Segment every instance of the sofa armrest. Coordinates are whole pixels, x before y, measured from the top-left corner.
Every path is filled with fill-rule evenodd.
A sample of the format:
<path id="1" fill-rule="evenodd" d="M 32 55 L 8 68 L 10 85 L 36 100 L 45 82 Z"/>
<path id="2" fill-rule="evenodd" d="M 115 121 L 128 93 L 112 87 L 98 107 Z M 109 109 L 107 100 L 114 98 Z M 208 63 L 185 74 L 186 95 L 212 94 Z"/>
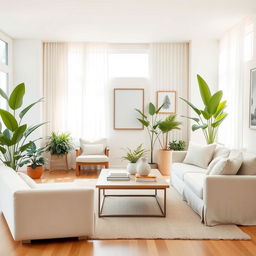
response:
<path id="1" fill-rule="evenodd" d="M 218 175 L 216 176 L 207 176 L 205 181 L 204 188 L 204 220 L 207 225 L 211 226 L 222 223 L 226 224 L 230 223 L 244 225 L 256 225 L 256 205 L 255 201 L 256 189 L 256 176 L 224 175 Z"/>
<path id="2" fill-rule="evenodd" d="M 187 151 L 172 151 L 172 163 L 179 162 L 183 162 L 183 160 L 184 160 L 187 153 Z"/>
<path id="3" fill-rule="evenodd" d="M 93 233 L 94 221 L 94 189 L 75 187 L 44 189 L 33 189 L 26 191 L 18 191 L 14 193 L 14 230 L 13 235 L 15 240 L 26 240 L 51 238 L 70 237 L 89 236 Z"/>

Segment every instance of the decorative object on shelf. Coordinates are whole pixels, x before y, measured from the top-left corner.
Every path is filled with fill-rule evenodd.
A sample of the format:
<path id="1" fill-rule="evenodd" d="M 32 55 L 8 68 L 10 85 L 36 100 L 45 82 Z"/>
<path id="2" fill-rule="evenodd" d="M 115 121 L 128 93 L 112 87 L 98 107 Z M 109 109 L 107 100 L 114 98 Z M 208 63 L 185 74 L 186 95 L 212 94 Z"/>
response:
<path id="1" fill-rule="evenodd" d="M 117 130 L 143 130 L 144 128 L 143 124 L 139 123 L 137 119 L 139 117 L 137 113 L 133 111 L 135 110 L 133 109 L 139 109 L 143 114 L 144 112 L 144 89 L 140 88 L 115 88 L 114 91 L 114 129 Z"/>
<path id="2" fill-rule="evenodd" d="M 157 91 L 157 107 L 158 107 L 162 106 L 160 114 L 175 114 L 176 112 L 176 91 Z"/>
<path id="3" fill-rule="evenodd" d="M 46 158 L 42 157 L 42 155 L 45 151 L 45 147 L 37 148 L 35 143 L 33 142 L 26 151 L 25 157 L 24 157 L 22 162 L 19 165 L 20 167 L 26 164 L 28 164 L 27 169 L 27 173 L 30 177 L 34 179 L 38 179 L 41 178 L 43 171 L 43 165 L 45 164 L 46 160 Z"/>
<path id="4" fill-rule="evenodd" d="M 250 121 L 249 126 L 252 129 L 256 129 L 256 68 L 250 70 L 250 98 L 249 103 L 250 101 L 250 106 L 249 111 L 250 109 L 249 123 Z"/>
<path id="5" fill-rule="evenodd" d="M 181 98 L 185 102 L 191 107 L 198 117 L 189 117 L 183 116 L 196 122 L 197 123 L 192 125 L 192 131 L 197 131 L 195 130 L 201 129 L 205 137 L 207 144 L 214 144 L 220 124 L 224 121 L 228 114 L 223 111 L 226 107 L 226 101 L 221 101 L 223 94 L 221 90 L 216 92 L 212 95 L 208 85 L 203 78 L 199 75 L 197 75 L 198 84 L 202 100 L 205 108 L 201 110 L 185 99 Z"/>
<path id="6" fill-rule="evenodd" d="M 59 134 L 55 132 L 52 132 L 51 136 L 48 139 L 48 141 L 46 145 L 46 150 L 48 153 L 49 151 L 51 155 L 50 166 L 50 170 L 52 170 L 53 164 L 57 162 L 64 162 L 64 168 L 68 170 L 67 155 L 73 148 L 73 143 L 71 137 L 69 133 L 61 133 Z"/>
<path id="7" fill-rule="evenodd" d="M 147 162 L 147 159 L 143 157 L 141 158 L 140 159 L 137 164 L 137 173 L 142 176 L 146 176 L 149 175 L 150 171 L 151 171 L 151 167 L 150 166 Z"/>
<path id="8" fill-rule="evenodd" d="M 3 99 L 6 100 L 7 106 L 8 111 L 4 109 L 0 109 L 0 115 L 1 119 L 0 126 L 0 159 L 2 163 L 8 166 L 17 171 L 20 163 L 24 160 L 24 153 L 29 146 L 34 142 L 32 141 L 28 141 L 31 134 L 37 129 L 41 126 L 46 122 L 35 125 L 28 127 L 28 125 L 23 123 L 23 118 L 32 107 L 38 103 L 42 102 L 42 98 L 31 104 L 26 107 L 18 112 L 21 107 L 23 103 L 23 98 L 25 94 L 25 84 L 21 83 L 14 88 L 9 97 L 7 95 L 0 87 L 0 94 Z M 3 131 L 3 123 L 5 127 Z"/>
<path id="9" fill-rule="evenodd" d="M 129 162 L 127 166 L 127 171 L 131 174 L 135 174 L 137 170 L 137 162 L 140 158 L 144 156 L 144 154 L 148 151 L 142 148 L 142 144 L 140 144 L 136 149 L 132 150 L 129 148 L 126 149 L 126 155 L 121 158 L 124 160 L 128 160 Z"/>
<path id="10" fill-rule="evenodd" d="M 153 157 L 154 155 L 154 147 L 158 137 L 159 133 L 158 125 L 159 125 L 158 115 L 162 107 L 161 105 L 157 110 L 153 103 L 149 103 L 148 110 L 148 115 L 146 115 L 139 110 L 140 109 L 134 109 L 140 114 L 140 118 L 138 118 L 138 120 L 141 124 L 145 126 L 148 132 L 150 140 L 150 164 L 155 164 L 154 161 Z"/>
<path id="11" fill-rule="evenodd" d="M 175 130 L 180 129 L 179 127 L 181 124 L 181 122 L 176 121 L 176 115 L 169 115 L 166 119 L 160 122 L 159 123 L 159 128 L 161 132 L 162 136 L 162 142 L 160 138 L 159 141 L 161 148 L 158 152 L 158 163 L 159 169 L 163 175 L 170 175 L 171 161 L 171 152 L 172 152 L 169 148 L 169 134 L 172 130 L 177 129 Z"/>
<path id="12" fill-rule="evenodd" d="M 177 141 L 178 140 L 174 140 L 170 142 L 169 143 L 168 149 L 170 150 L 179 151 L 184 151 L 186 146 L 186 145 L 185 141 L 181 140 Z"/>

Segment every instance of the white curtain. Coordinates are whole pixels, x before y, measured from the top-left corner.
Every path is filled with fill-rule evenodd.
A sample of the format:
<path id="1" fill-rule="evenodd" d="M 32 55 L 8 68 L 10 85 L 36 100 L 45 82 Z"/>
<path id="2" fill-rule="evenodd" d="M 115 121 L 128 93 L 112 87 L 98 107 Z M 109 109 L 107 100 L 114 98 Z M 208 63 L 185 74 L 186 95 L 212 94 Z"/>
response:
<path id="1" fill-rule="evenodd" d="M 224 34 L 220 41 L 220 46 L 219 50 L 220 54 L 219 59 L 219 87 L 223 92 L 223 99 L 227 100 L 227 110 L 228 116 L 224 122 L 220 125 L 218 136 L 218 141 L 232 148 L 243 148 L 243 107 L 244 65 L 252 56 L 252 32 L 250 29 L 252 23 L 252 19 L 246 19 L 241 23 L 232 28 L 232 29 Z"/>
<path id="2" fill-rule="evenodd" d="M 107 127 L 108 113 L 106 101 L 108 95 L 107 91 L 108 75 L 108 57 L 106 44 L 74 43 L 44 43 L 44 94 L 45 98 L 44 119 L 50 123 L 46 126 L 44 135 L 47 136 L 53 131 L 70 132 L 75 139 L 82 137 L 88 140 L 94 140 L 102 138 L 108 135 Z"/>

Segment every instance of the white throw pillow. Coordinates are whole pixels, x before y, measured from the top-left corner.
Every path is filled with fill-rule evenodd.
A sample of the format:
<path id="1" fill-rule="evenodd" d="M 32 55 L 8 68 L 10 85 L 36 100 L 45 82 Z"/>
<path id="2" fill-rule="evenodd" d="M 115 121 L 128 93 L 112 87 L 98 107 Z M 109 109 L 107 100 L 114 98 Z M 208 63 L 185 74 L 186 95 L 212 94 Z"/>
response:
<path id="1" fill-rule="evenodd" d="M 240 175 L 256 175 L 256 154 L 245 152 L 247 153 L 243 153 L 243 162 L 237 174 Z"/>
<path id="2" fill-rule="evenodd" d="M 220 157 L 216 157 L 216 158 L 212 160 L 208 166 L 207 170 L 207 174 L 211 174 L 210 173 L 215 165 L 217 164 L 219 160 L 223 158 L 224 157 L 218 156 Z"/>
<path id="3" fill-rule="evenodd" d="M 236 175 L 238 171 L 241 166 L 243 160 L 242 155 L 242 153 L 238 151 L 231 151 L 231 152 L 228 158 L 221 158 L 214 164 L 209 173 L 209 175 Z"/>
<path id="4" fill-rule="evenodd" d="M 209 163 L 212 159 L 214 151 L 216 147 L 216 144 L 206 145 L 201 145 L 190 142 L 186 156 L 183 162 L 183 163 L 195 165 L 203 168 L 207 168 Z"/>
<path id="5" fill-rule="evenodd" d="M 37 184 L 34 180 L 24 173 L 20 172 L 18 172 L 18 174 L 25 183 L 31 188 L 36 188 L 37 186 Z"/>
<path id="6" fill-rule="evenodd" d="M 213 155 L 213 159 L 214 159 L 218 157 L 228 157 L 230 153 L 230 149 L 229 149 L 225 147 L 220 145 L 217 145 Z"/>
<path id="7" fill-rule="evenodd" d="M 82 155 L 104 155 L 104 149 L 103 144 L 84 144 L 80 145 L 82 146 Z"/>

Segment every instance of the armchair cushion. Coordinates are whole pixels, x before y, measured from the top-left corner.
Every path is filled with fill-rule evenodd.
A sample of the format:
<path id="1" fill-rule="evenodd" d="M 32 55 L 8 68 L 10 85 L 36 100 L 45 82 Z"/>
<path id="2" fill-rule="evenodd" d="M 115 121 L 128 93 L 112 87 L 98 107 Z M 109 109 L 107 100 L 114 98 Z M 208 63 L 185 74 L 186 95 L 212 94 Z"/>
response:
<path id="1" fill-rule="evenodd" d="M 80 143 L 81 151 L 82 151 L 81 153 L 83 154 L 83 149 L 84 151 L 83 145 L 88 144 L 86 145 L 91 144 L 89 145 L 102 144 L 103 146 L 103 153 L 101 154 L 104 154 L 104 150 L 108 145 L 108 140 L 104 138 L 99 140 L 93 141 L 89 141 L 82 138 L 80 138 Z"/>
<path id="2" fill-rule="evenodd" d="M 104 148 L 103 144 L 83 144 L 81 145 L 82 151 L 82 155 L 104 155 Z"/>
<path id="3" fill-rule="evenodd" d="M 76 162 L 92 163 L 96 163 L 107 162 L 109 161 L 109 158 L 105 155 L 81 155 L 76 158 Z"/>

